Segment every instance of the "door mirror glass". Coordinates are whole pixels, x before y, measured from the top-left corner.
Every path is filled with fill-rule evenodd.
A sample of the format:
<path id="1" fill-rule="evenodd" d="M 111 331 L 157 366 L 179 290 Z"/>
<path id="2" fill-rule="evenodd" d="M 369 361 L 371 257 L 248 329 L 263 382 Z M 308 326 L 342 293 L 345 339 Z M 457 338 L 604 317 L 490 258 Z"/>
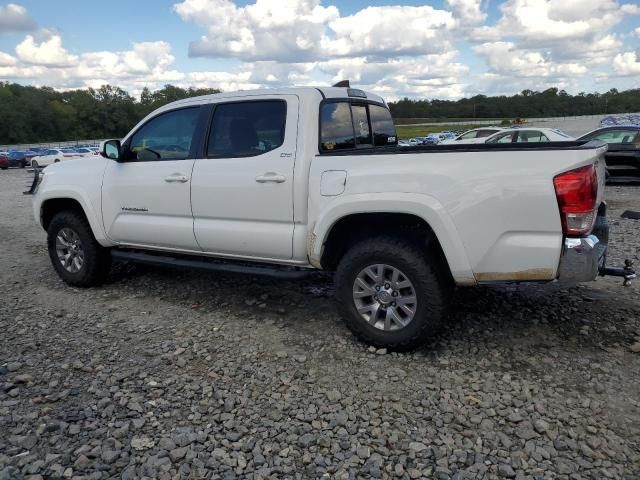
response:
<path id="1" fill-rule="evenodd" d="M 102 149 L 102 156 L 111 159 L 118 161 L 121 157 L 121 145 L 119 140 L 109 140 L 104 142 Z"/>

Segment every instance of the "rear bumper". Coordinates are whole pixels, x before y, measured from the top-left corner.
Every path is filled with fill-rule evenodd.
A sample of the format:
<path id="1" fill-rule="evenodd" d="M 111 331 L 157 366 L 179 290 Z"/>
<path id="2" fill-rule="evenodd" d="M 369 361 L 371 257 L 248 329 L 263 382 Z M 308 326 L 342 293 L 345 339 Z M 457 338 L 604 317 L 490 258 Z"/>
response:
<path id="1" fill-rule="evenodd" d="M 558 281 L 565 283 L 576 283 L 593 281 L 605 267 L 608 247 L 609 227 L 606 214 L 607 210 L 607 204 L 603 202 L 599 208 L 595 224 L 591 234 L 583 237 L 564 237 L 562 251 L 558 271 Z"/>
<path id="2" fill-rule="evenodd" d="M 598 237 L 592 234 L 586 237 L 572 238 L 566 238 L 565 237 L 558 272 L 558 280 L 564 283 L 575 283 L 593 281 L 598 275 L 601 267 L 605 266 L 607 245 L 602 243 Z"/>

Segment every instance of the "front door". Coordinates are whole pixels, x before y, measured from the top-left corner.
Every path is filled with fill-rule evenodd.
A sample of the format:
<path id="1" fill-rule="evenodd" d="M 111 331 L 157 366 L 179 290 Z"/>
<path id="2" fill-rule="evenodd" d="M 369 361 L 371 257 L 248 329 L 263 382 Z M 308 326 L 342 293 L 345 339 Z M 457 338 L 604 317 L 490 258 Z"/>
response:
<path id="1" fill-rule="evenodd" d="M 188 250 L 199 250 L 193 231 L 193 220 L 190 201 L 190 191 L 196 147 L 194 137 L 200 114 L 200 106 L 179 109 L 159 114 L 142 125 L 123 145 L 123 158 L 121 162 L 109 162 L 105 172 L 102 191 L 102 205 L 104 226 L 109 238 L 122 244 L 149 247 L 165 247 Z"/>
<path id="2" fill-rule="evenodd" d="M 288 259 L 292 258 L 293 224 L 293 176 L 296 152 L 298 117 L 298 97 L 293 95 L 253 100 L 246 97 L 215 105 L 204 158 L 196 160 L 194 167 L 191 194 L 195 236 L 200 246 L 205 252 L 230 256 L 257 257 L 272 259 Z"/>

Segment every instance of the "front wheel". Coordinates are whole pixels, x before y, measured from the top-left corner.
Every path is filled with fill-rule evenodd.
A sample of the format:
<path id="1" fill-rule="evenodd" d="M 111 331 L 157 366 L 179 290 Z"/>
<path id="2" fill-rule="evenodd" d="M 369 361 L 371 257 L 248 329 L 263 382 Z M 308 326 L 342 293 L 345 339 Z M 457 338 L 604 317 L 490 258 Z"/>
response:
<path id="1" fill-rule="evenodd" d="M 406 351 L 420 346 L 435 335 L 445 314 L 449 281 L 436 255 L 429 254 L 426 250 L 400 238 L 380 237 L 360 242 L 347 251 L 338 266 L 335 278 L 337 299 L 340 313 L 353 333 L 367 343 L 397 351 Z"/>
<path id="2" fill-rule="evenodd" d="M 25 160 L 21 161 L 20 166 L 20 168 L 25 168 L 27 166 L 27 162 L 28 161 Z"/>
<path id="3" fill-rule="evenodd" d="M 55 215 L 48 228 L 48 250 L 53 267 L 61 278 L 67 283 L 74 286 L 85 287 L 96 285 L 102 283 L 109 271 L 111 262 L 109 250 L 101 246 L 95 239 L 87 220 L 81 213 L 74 211 L 64 211 Z"/>

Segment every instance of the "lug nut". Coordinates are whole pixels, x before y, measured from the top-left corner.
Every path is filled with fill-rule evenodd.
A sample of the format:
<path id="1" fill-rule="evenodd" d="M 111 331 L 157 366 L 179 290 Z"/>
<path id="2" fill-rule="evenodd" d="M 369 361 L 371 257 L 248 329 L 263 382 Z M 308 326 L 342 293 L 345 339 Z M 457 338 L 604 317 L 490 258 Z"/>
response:
<path id="1" fill-rule="evenodd" d="M 399 294 L 395 291 L 393 291 L 392 294 L 393 297 L 397 297 L 398 295 Z"/>
<path id="2" fill-rule="evenodd" d="M 379 291 L 380 290 L 380 286 L 378 285 L 376 285 L 375 288 L 376 291 Z"/>
<path id="3" fill-rule="evenodd" d="M 390 284 L 389 283 L 385 283 L 384 288 L 385 286 L 385 290 L 386 289 L 390 288 Z"/>

